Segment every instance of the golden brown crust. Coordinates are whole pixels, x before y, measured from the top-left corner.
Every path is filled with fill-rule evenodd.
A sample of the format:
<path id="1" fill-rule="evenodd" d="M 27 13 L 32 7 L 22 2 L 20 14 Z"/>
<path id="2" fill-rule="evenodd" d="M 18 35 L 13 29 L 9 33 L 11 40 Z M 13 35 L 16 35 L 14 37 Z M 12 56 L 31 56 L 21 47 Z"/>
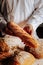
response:
<path id="1" fill-rule="evenodd" d="M 4 31 L 6 34 L 13 35 L 13 32 L 9 29 L 6 27 Z"/>
<path id="2" fill-rule="evenodd" d="M 39 47 L 35 49 L 33 48 L 30 49 L 30 53 L 32 53 L 35 57 L 41 59 L 39 58 L 43 58 L 43 49 L 41 45 Z"/>
<path id="3" fill-rule="evenodd" d="M 4 41 L 4 39 L 0 39 L 0 52 L 5 52 L 9 51 L 9 47 L 8 46 Z"/>
<path id="4" fill-rule="evenodd" d="M 10 22 L 8 23 L 8 27 L 13 33 L 13 34 L 21 38 L 25 43 L 27 45 L 31 47 L 37 48 L 36 47 L 38 46 L 38 42 L 35 40 L 26 32 L 16 24 L 14 22 Z"/>
<path id="5" fill-rule="evenodd" d="M 0 37 L 0 61 L 5 58 L 10 56 L 11 54 L 9 52 L 9 48 L 7 44 L 5 43 L 4 39 L 1 39 Z"/>
<path id="6" fill-rule="evenodd" d="M 18 65 L 32 65 L 34 63 L 35 59 L 33 55 L 29 53 L 24 51 L 20 51 L 18 55 L 16 56 L 16 60 L 18 63 Z"/>
<path id="7" fill-rule="evenodd" d="M 37 59 L 43 58 L 43 42 L 41 42 L 39 47 L 37 48 L 29 48 L 27 45 L 24 50 L 31 53 L 32 54 L 37 58 L 39 58 Z"/>
<path id="8" fill-rule="evenodd" d="M 11 56 L 12 55 L 8 52 L 3 52 L 1 53 L 0 54 L 0 61 L 6 58 Z"/>

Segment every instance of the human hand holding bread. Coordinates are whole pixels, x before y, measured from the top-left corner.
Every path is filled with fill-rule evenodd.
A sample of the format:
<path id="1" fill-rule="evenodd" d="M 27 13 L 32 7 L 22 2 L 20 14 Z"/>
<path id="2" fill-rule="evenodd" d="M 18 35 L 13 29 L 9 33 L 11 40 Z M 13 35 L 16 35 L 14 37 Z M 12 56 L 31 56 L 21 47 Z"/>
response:
<path id="1" fill-rule="evenodd" d="M 7 26 L 4 31 L 5 33 L 13 36 L 16 36 L 21 38 L 23 42 L 25 43 L 26 46 L 26 49 L 29 49 L 30 48 L 30 50 L 28 50 L 28 52 L 32 53 L 35 57 L 37 57 L 37 58 L 43 58 L 43 52 L 42 51 L 40 52 L 41 48 L 40 48 L 42 45 L 40 45 L 39 43 L 38 44 L 36 40 L 32 38 L 32 36 L 29 34 L 30 32 L 28 31 L 28 26 L 24 27 L 24 30 L 21 27 L 14 23 L 14 22 L 8 22 Z M 37 52 L 36 52 L 36 49 L 37 49 Z M 32 31 L 32 29 L 30 31 Z M 24 31 L 24 30 L 26 30 Z M 29 42 L 27 43 L 27 42 Z M 27 46 L 29 46 L 27 47 Z M 26 32 L 25 32 L 26 31 Z M 26 50 L 27 51 L 27 50 Z M 39 51 L 38 51 L 39 50 Z M 39 52 L 40 52 L 40 53 Z"/>
<path id="2" fill-rule="evenodd" d="M 38 48 L 39 47 L 39 43 L 36 40 L 32 38 L 32 36 L 30 34 L 27 34 L 30 33 L 30 31 L 32 31 L 31 29 L 29 31 L 27 31 L 28 30 L 27 28 L 28 28 L 28 26 L 25 27 L 24 30 L 16 24 L 14 22 L 9 22 L 9 23 L 7 23 L 7 26 L 4 31 L 6 33 L 13 36 L 12 37 L 17 36 L 17 37 L 20 37 L 21 39 L 25 43 L 26 46 L 29 46 L 26 49 L 30 48 L 31 49 L 27 51 L 24 49 L 24 50 L 20 50 L 19 53 L 17 53 L 17 56 L 14 57 L 15 53 L 14 54 L 8 51 L 8 52 L 5 52 L 4 53 L 2 52 L 2 54 L 0 55 L 0 61 L 1 59 L 5 59 L 5 62 L 6 62 L 6 59 L 9 60 L 8 64 L 10 65 L 9 62 L 11 63 L 11 65 L 26 65 L 27 64 L 27 65 L 32 65 L 34 62 L 35 61 L 35 58 L 36 56 L 35 55 L 37 55 L 37 58 L 43 58 L 43 54 L 42 53 L 37 54 L 37 52 L 35 50 L 33 51 L 33 47 L 34 49 L 38 48 L 40 50 L 40 48 Z M 10 62 L 10 60 L 9 59 L 11 59 L 11 61 L 13 61 L 13 62 Z M 21 62 L 23 60 L 24 62 L 23 63 Z M 16 52 L 18 52 L 18 48 Z M 9 43 L 8 44 L 11 42 L 9 41 Z M 32 51 L 30 52 L 30 50 Z M 30 52 L 29 54 L 28 52 Z M 41 56 L 40 54 L 42 54 Z M 24 30 L 26 30 L 24 31 Z M 13 39 L 11 38 L 11 39 Z M 13 42 L 12 43 L 13 44 Z M 31 54 L 31 53 L 33 53 Z M 10 58 L 8 59 L 8 58 Z M 15 58 L 17 58 L 15 59 Z M 14 38 L 13 38 L 14 39 Z M 7 39 L 6 40 L 7 40 Z M 9 40 L 9 39 L 8 39 Z M 12 41 L 12 40 L 11 40 Z M 7 43 L 6 44 L 7 44 Z M 16 43 L 15 43 L 16 44 Z M 9 46 L 9 45 L 8 45 Z M 10 50 L 10 49 L 9 49 Z M 14 49 L 15 50 L 15 49 Z M 32 49 L 32 50 L 31 50 Z M 13 51 L 14 52 L 14 51 Z M 35 54 L 34 54 L 35 53 Z M 33 55 L 32 54 L 33 54 Z M 35 57 L 34 57 L 35 56 Z M 22 58 L 22 59 L 21 59 Z M 24 60 L 23 59 L 24 59 Z M 21 60 L 21 61 L 20 61 Z"/>
<path id="3" fill-rule="evenodd" d="M 30 47 L 37 48 L 39 44 L 36 40 L 33 39 L 31 35 L 30 35 L 19 26 L 13 22 L 8 22 L 7 26 L 10 31 L 11 31 L 11 35 L 13 35 L 17 36 L 21 38 L 23 42 L 26 42 L 24 43 Z M 6 33 L 7 33 L 7 32 L 6 31 Z"/>
<path id="4" fill-rule="evenodd" d="M 31 49 L 27 51 L 27 50 L 26 51 L 31 53 L 37 58 L 43 58 L 43 51 L 42 50 L 43 48 L 40 48 L 43 46 L 38 43 L 37 42 L 34 38 L 33 40 L 33 36 L 32 38 L 31 34 L 28 33 L 30 33 L 27 28 L 29 27 L 27 26 L 23 28 L 25 29 L 23 29 L 19 26 L 13 22 L 9 22 L 7 25 L 6 31 L 5 32 L 10 35 L 16 36 L 21 38 L 21 40 L 25 43 L 26 47 L 27 48 L 25 49 Z M 32 30 L 33 29 L 29 30 L 32 31 Z M 25 31 L 24 32 L 24 30 L 25 30 Z M 27 44 L 27 42 L 28 42 L 28 43 Z M 41 51 L 40 52 L 40 50 L 41 50 Z"/>

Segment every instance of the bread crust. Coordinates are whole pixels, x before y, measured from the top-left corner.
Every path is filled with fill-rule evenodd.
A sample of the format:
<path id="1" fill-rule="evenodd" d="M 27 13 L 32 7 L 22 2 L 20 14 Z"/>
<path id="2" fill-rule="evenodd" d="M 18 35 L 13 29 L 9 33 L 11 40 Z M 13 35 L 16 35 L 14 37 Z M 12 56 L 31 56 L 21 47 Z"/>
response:
<path id="1" fill-rule="evenodd" d="M 16 24 L 13 22 L 8 22 L 7 27 L 14 33 L 12 34 L 21 38 L 23 42 L 26 42 L 24 43 L 30 47 L 31 47 L 35 48 L 39 46 L 37 45 L 39 45 L 37 41 L 33 39 L 31 35 L 30 35 L 21 28 Z"/>

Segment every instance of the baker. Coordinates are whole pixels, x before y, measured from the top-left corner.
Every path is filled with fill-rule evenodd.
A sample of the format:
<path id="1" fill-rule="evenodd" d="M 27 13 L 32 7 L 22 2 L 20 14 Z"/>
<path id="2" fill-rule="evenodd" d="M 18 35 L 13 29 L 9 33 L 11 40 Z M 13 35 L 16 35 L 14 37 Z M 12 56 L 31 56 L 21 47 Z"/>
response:
<path id="1" fill-rule="evenodd" d="M 29 0 L 29 1 L 28 0 L 17 0 L 15 1 L 15 0 L 0 0 L 0 36 L 4 37 L 3 36 L 6 35 L 3 32 L 7 26 L 7 25 L 6 25 L 8 22 L 11 22 L 10 24 L 10 26 L 13 26 L 11 25 L 12 22 L 11 21 L 15 22 L 15 23 L 19 24 L 21 26 L 20 24 L 22 24 L 23 27 L 23 24 L 22 23 L 24 23 L 25 26 L 27 24 L 29 25 L 29 24 L 32 25 L 33 28 L 35 32 L 36 28 L 42 23 L 43 23 L 43 14 L 42 13 L 43 13 L 43 0 L 38 0 L 36 1 L 36 0 Z M 12 35 L 12 32 L 10 31 Z M 28 36 L 27 32 L 26 34 Z M 22 36 L 22 39 L 24 40 Z M 20 29 L 22 30 L 21 28 L 19 28 Z M 11 30 L 13 29 L 11 28 Z M 15 30 L 15 28 L 13 28 Z M 16 24 L 13 24 L 16 25 Z M 17 29 L 18 29 L 18 26 Z M 8 31 L 8 28 L 7 28 Z M 37 22 L 37 24 L 36 23 Z M 32 31 L 30 30 L 30 31 Z M 13 32 L 14 33 L 14 31 Z M 29 36 L 29 37 L 31 37 Z M 38 24 L 38 25 L 37 24 Z M 9 26 L 9 25 L 8 26 Z M 10 28 L 10 27 L 9 27 Z M 24 32 L 25 33 L 25 32 Z M 29 32 L 30 33 L 30 32 Z M 28 42 L 28 41 L 27 42 Z M 34 44 L 33 45 L 34 45 Z"/>
<path id="2" fill-rule="evenodd" d="M 15 0 L 17 1 L 13 0 L 0 0 L 0 23 L 2 23 L 3 23 L 5 27 L 6 22 L 8 22 L 12 21 L 20 25 L 21 22 L 21 25 L 24 21 L 24 25 L 29 24 L 31 24 L 33 26 L 34 32 L 38 26 L 42 23 L 43 23 L 43 0 L 36 0 L 38 1 L 34 0 Z M 3 29 L 3 25 L 1 24 L 0 29 L 2 27 Z M 5 22 L 5 23 L 4 24 L 4 22 Z M 37 24 L 36 25 L 36 23 L 37 23 Z M 22 26 L 23 26 L 23 25 L 22 24 Z"/>

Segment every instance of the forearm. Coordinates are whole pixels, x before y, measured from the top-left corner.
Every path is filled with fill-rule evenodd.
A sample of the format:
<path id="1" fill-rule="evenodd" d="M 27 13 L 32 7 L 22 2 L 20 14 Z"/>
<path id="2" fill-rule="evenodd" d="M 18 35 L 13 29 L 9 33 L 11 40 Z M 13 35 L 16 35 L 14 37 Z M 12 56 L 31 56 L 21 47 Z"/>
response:
<path id="1" fill-rule="evenodd" d="M 28 23 L 32 24 L 34 31 L 36 30 L 39 25 L 43 23 L 43 5 L 42 7 L 37 9 L 31 17 L 28 22 Z"/>

